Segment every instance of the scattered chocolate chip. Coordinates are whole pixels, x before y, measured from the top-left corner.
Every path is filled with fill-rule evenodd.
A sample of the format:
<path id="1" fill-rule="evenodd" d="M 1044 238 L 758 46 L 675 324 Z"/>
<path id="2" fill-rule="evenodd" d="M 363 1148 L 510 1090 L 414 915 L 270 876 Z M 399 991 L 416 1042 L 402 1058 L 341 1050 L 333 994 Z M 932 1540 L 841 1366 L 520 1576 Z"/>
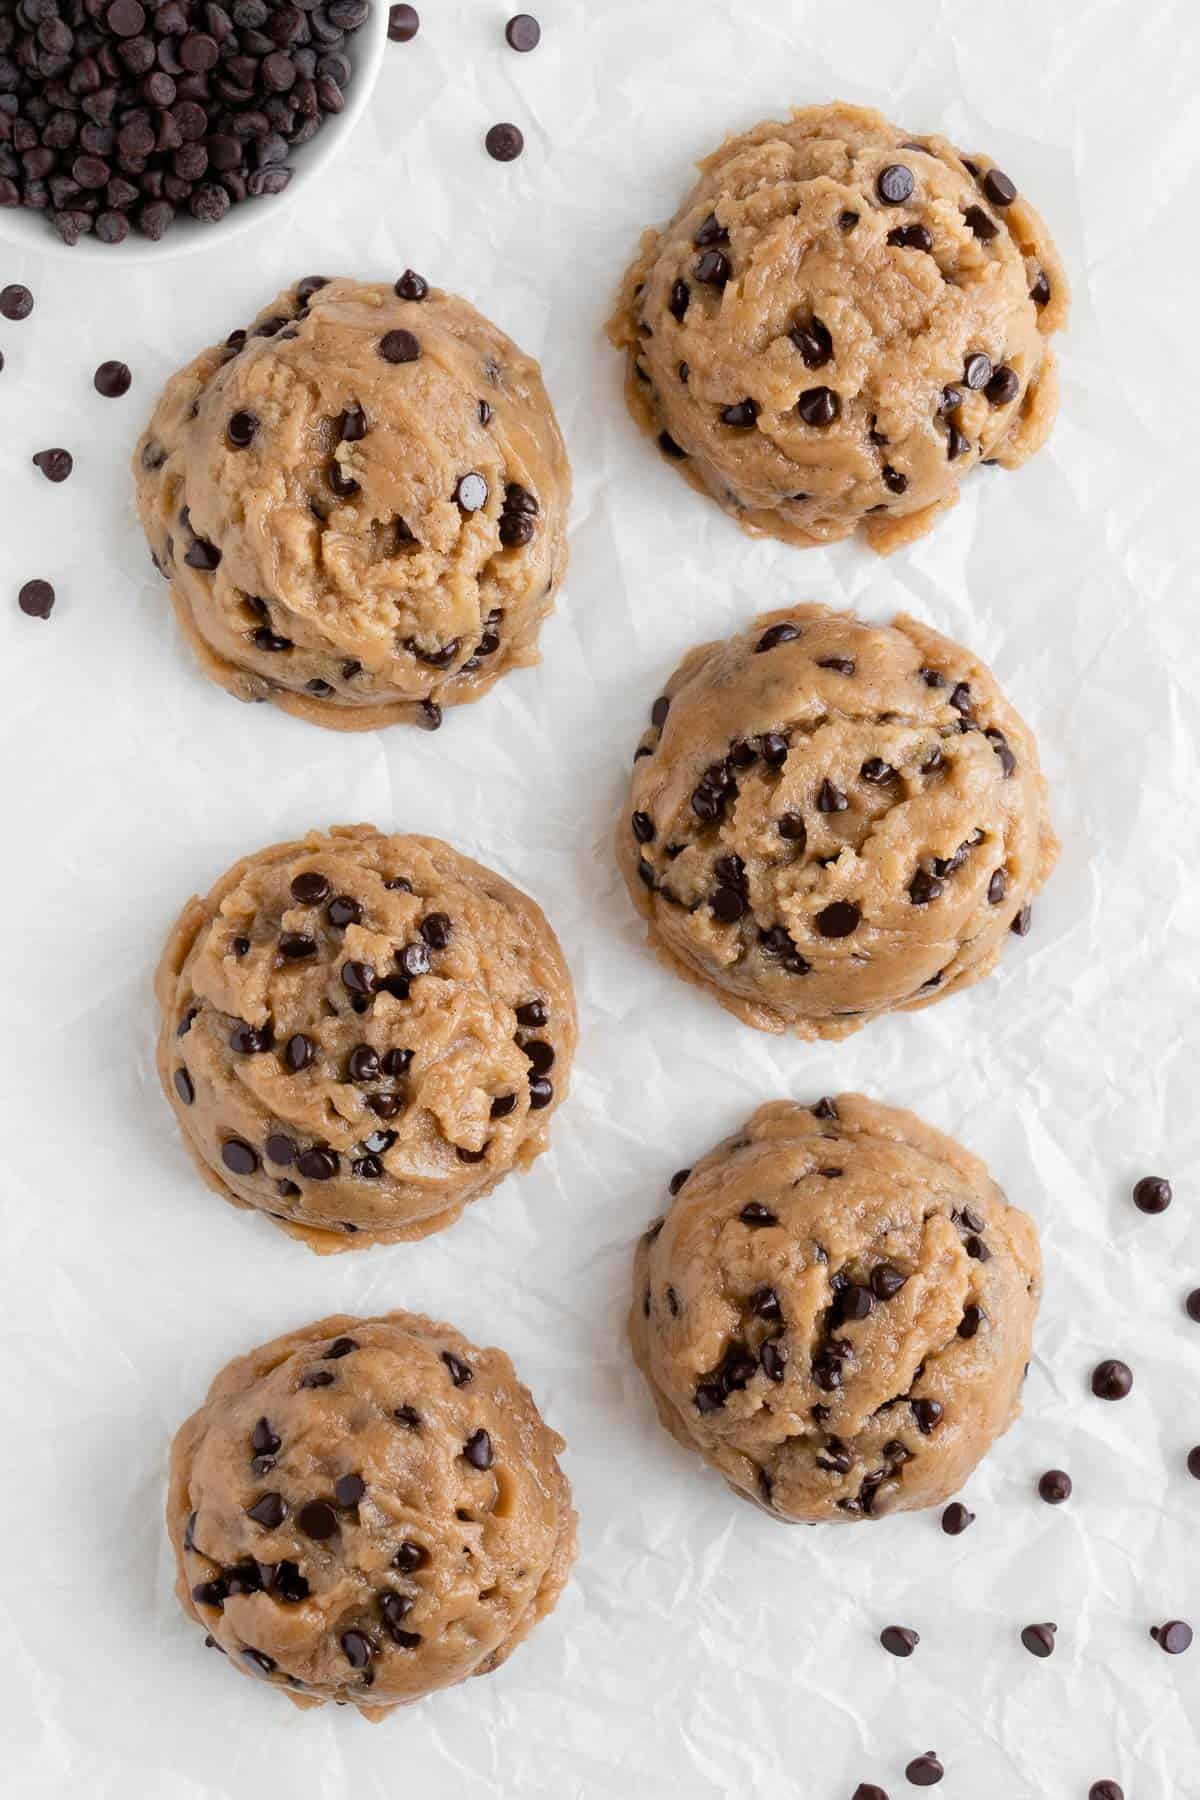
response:
<path id="1" fill-rule="evenodd" d="M 303 1505 L 296 1516 L 296 1522 L 300 1530 L 309 1537 L 318 1541 L 327 1540 L 337 1532 L 337 1519 L 333 1507 L 323 1500 L 312 1500 Z"/>
<path id="2" fill-rule="evenodd" d="M 1185 1310 L 1193 1321 L 1200 1322 L 1200 1287 L 1191 1291 L 1185 1299 Z"/>
<path id="3" fill-rule="evenodd" d="M 905 203 L 912 196 L 915 184 L 912 171 L 904 164 L 890 164 L 881 169 L 876 179 L 876 192 L 881 202 L 886 205 L 899 205 Z"/>
<path id="4" fill-rule="evenodd" d="M 977 1335 L 981 1324 L 985 1321 L 986 1315 L 978 1305 L 968 1303 L 964 1308 L 962 1317 L 957 1328 L 957 1335 L 964 1340 L 969 1340 Z"/>
<path id="5" fill-rule="evenodd" d="M 1200 1445 L 1189 1450 L 1186 1462 L 1189 1474 L 1200 1481 Z"/>
<path id="6" fill-rule="evenodd" d="M 948 1535 L 961 1535 L 974 1521 L 976 1515 L 970 1512 L 962 1503 L 954 1502 L 945 1508 L 941 1520 L 942 1529 Z"/>
<path id="7" fill-rule="evenodd" d="M 253 1148 L 241 1139 L 228 1139 L 222 1146 L 222 1159 L 226 1167 L 235 1174 L 245 1176 L 255 1173 L 259 1167 L 259 1158 Z"/>
<path id="8" fill-rule="evenodd" d="M 755 646 L 755 653 L 764 653 L 784 643 L 796 640 L 801 634 L 800 629 L 789 622 L 783 621 L 767 629 L 761 636 Z"/>
<path id="9" fill-rule="evenodd" d="M 1043 1473 L 1039 1479 L 1037 1489 L 1040 1498 L 1047 1503 L 1056 1505 L 1064 1502 L 1070 1497 L 1073 1485 L 1070 1477 L 1065 1471 L 1058 1469 L 1050 1469 Z"/>
<path id="10" fill-rule="evenodd" d="M 1088 1793 L 1088 1800 L 1125 1800 L 1124 1791 L 1117 1782 L 1107 1779 L 1103 1779 L 1092 1784 Z"/>
<path id="11" fill-rule="evenodd" d="M 853 659 L 841 656 L 832 656 L 818 660 L 817 666 L 840 674 L 847 677 L 853 676 L 856 671 L 856 664 Z"/>
<path id="12" fill-rule="evenodd" d="M 887 1626 L 880 1632 L 880 1644 L 892 1655 L 903 1658 L 910 1657 L 920 1641 L 918 1632 L 910 1628 L 899 1626 Z"/>
<path id="13" fill-rule="evenodd" d="M 956 460 L 970 451 L 970 441 L 956 424 L 950 423 L 947 433 L 947 456 L 950 461 Z"/>
<path id="14" fill-rule="evenodd" d="M 541 31 L 539 23 L 532 15 L 523 13 L 511 17 L 505 26 L 505 38 L 510 47 L 517 52 L 527 53 L 535 49 L 540 41 Z"/>
<path id="15" fill-rule="evenodd" d="M 480 510 L 486 503 L 488 496 L 488 485 L 483 476 L 475 471 L 460 477 L 453 496 L 461 511 L 469 514 Z"/>
<path id="16" fill-rule="evenodd" d="M 53 483 L 58 484 L 66 480 L 71 474 L 73 467 L 73 458 L 69 452 L 61 448 L 51 448 L 34 454 L 31 460 L 47 479 Z"/>
<path id="17" fill-rule="evenodd" d="M 885 463 L 881 472 L 883 483 L 893 494 L 900 495 L 906 492 L 908 485 L 908 477 L 890 465 Z"/>
<path id="18" fill-rule="evenodd" d="M 55 591 L 49 582 L 36 578 L 23 584 L 18 593 L 18 605 L 24 615 L 45 620 L 49 617 L 55 602 Z"/>
<path id="19" fill-rule="evenodd" d="M 119 361 L 112 360 L 101 363 L 96 370 L 93 379 L 94 388 L 102 397 L 111 398 L 121 397 L 128 392 L 132 382 L 132 374 L 127 365 Z"/>
<path id="20" fill-rule="evenodd" d="M 693 242 L 698 249 L 714 244 L 728 243 L 728 230 L 719 223 L 714 213 L 710 213 L 701 224 L 694 236 Z"/>
<path id="21" fill-rule="evenodd" d="M 1172 1199 L 1172 1190 L 1170 1182 L 1163 1177 L 1145 1176 L 1138 1181 L 1133 1189 L 1133 1201 L 1140 1211 L 1147 1214 L 1160 1214 L 1168 1208 Z"/>
<path id="22" fill-rule="evenodd" d="M 906 1777 L 913 1786 L 928 1787 L 939 1784 L 943 1778 L 945 1771 L 936 1754 L 931 1751 L 910 1761 L 905 1770 Z"/>
<path id="23" fill-rule="evenodd" d="M 1096 1366 L 1091 1375 L 1091 1391 L 1097 1397 L 1112 1401 L 1117 1401 L 1127 1397 L 1133 1387 L 1133 1375 L 1128 1365 L 1118 1359 L 1107 1359 Z"/>
<path id="24" fill-rule="evenodd" d="M 377 991 L 378 983 L 377 972 L 371 963 L 359 960 L 350 960 L 343 964 L 341 971 L 341 979 L 344 986 L 352 995 L 369 996 Z"/>
<path id="25" fill-rule="evenodd" d="M 526 1029 L 535 1030 L 544 1028 L 549 1022 L 549 1009 L 546 1002 L 539 997 L 519 1005 L 515 1008 L 515 1016 L 519 1025 Z"/>
<path id="26" fill-rule="evenodd" d="M 396 4 L 389 7 L 388 36 L 392 42 L 409 42 L 416 36 L 419 29 L 419 14 L 411 4 Z"/>
<path id="27" fill-rule="evenodd" d="M 1033 1655 L 1040 1658 L 1046 1658 L 1054 1653 L 1056 1625 L 1052 1623 L 1042 1623 L 1025 1626 L 1020 1633 L 1022 1645 Z"/>
<path id="28" fill-rule="evenodd" d="M 0 315 L 11 321 L 18 322 L 27 318 L 33 310 L 34 300 L 31 292 L 24 284 L 7 284 L 0 292 Z"/>
<path id="29" fill-rule="evenodd" d="M 875 1784 L 869 1783 L 858 1783 L 851 1800 L 889 1800 L 887 1792 Z"/>
<path id="30" fill-rule="evenodd" d="M 506 163 L 514 160 L 521 155 L 524 147 L 524 136 L 516 125 L 504 121 L 492 126 L 486 134 L 484 142 L 488 154 L 495 160 Z"/>
<path id="31" fill-rule="evenodd" d="M 362 918 L 362 909 L 360 903 L 349 895 L 338 895 L 329 904 L 327 913 L 330 923 L 341 930 L 352 924 L 359 923 Z"/>
<path id="32" fill-rule="evenodd" d="M 280 935 L 278 943 L 280 954 L 285 960 L 292 961 L 305 960 L 315 955 L 317 950 L 316 940 L 306 934 L 291 932 L 285 932 Z"/>
<path id="33" fill-rule="evenodd" d="M 772 1340 L 767 1340 L 760 1346 L 759 1359 L 764 1374 L 768 1380 L 778 1384 L 784 1379 L 788 1357 L 787 1346 Z"/>
<path id="34" fill-rule="evenodd" d="M 529 1101 L 531 1110 L 540 1110 L 549 1105 L 553 1097 L 553 1088 L 550 1081 L 542 1077 L 532 1077 L 529 1083 Z"/>
<path id="35" fill-rule="evenodd" d="M 1159 1645 L 1162 1650 L 1171 1655 L 1181 1654 L 1189 1648 L 1193 1640 L 1193 1630 L 1189 1624 L 1181 1620 L 1172 1620 L 1150 1629 L 1150 1634 Z"/>
<path id="36" fill-rule="evenodd" d="M 997 905 L 1004 899 L 1007 888 L 1007 874 L 1004 868 L 994 870 L 990 878 L 987 893 L 988 904 Z"/>
<path id="37" fill-rule="evenodd" d="M 847 234 L 855 229 L 861 216 L 856 212 L 849 210 L 843 210 L 839 215 L 838 221 L 839 229 Z"/>

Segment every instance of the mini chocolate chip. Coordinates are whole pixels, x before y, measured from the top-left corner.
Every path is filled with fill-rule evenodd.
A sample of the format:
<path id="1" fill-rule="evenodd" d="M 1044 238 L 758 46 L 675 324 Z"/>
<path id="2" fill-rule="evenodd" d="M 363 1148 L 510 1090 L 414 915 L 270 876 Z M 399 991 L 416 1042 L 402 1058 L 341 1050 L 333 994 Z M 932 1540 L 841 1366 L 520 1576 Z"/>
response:
<path id="1" fill-rule="evenodd" d="M 918 1632 L 910 1628 L 899 1626 L 887 1626 L 880 1632 L 880 1644 L 892 1655 L 903 1658 L 910 1657 L 920 1641 Z"/>
<path id="2" fill-rule="evenodd" d="M 719 921 L 729 924 L 735 923 L 742 918 L 747 909 L 745 897 L 735 889 L 719 885 L 710 898 L 710 906 L 713 914 Z"/>
<path id="3" fill-rule="evenodd" d="M 907 166 L 900 164 L 890 164 L 881 169 L 876 179 L 876 192 L 881 202 L 886 205 L 900 205 L 907 201 L 913 193 L 915 184 L 912 172 Z"/>
<path id="4" fill-rule="evenodd" d="M 1011 204 L 1017 196 L 1017 188 L 1008 176 L 998 168 L 992 167 L 984 176 L 981 185 L 986 198 L 996 207 L 1002 208 Z"/>
<path id="5" fill-rule="evenodd" d="M 803 422 L 812 427 L 823 428 L 833 423 L 840 415 L 841 405 L 838 395 L 830 388 L 822 386 L 807 390 L 801 394 L 797 403 L 797 411 Z"/>
<path id="6" fill-rule="evenodd" d="M 96 390 L 102 397 L 111 398 L 121 397 L 128 392 L 132 382 L 132 374 L 127 365 L 121 361 L 111 360 L 100 364 L 94 373 L 93 384 Z"/>
<path id="7" fill-rule="evenodd" d="M 194 1086 L 191 1078 L 186 1068 L 180 1067 L 174 1073 L 173 1081 L 176 1092 L 182 1103 L 189 1106 L 193 1103 L 195 1096 Z"/>
<path id="8" fill-rule="evenodd" d="M 1162 1625 L 1150 1628 L 1150 1635 L 1166 1653 L 1174 1655 L 1183 1653 L 1189 1648 L 1193 1640 L 1193 1631 L 1189 1624 L 1181 1620 L 1171 1620 Z"/>
<path id="9" fill-rule="evenodd" d="M 657 441 L 660 450 L 666 455 L 674 459 L 681 459 L 686 457 L 687 453 L 665 430 L 659 433 Z"/>
<path id="10" fill-rule="evenodd" d="M 759 415 L 760 409 L 759 404 L 753 398 L 747 397 L 741 401 L 723 408 L 720 415 L 722 422 L 731 427 L 742 429 L 748 429 L 754 425 Z"/>
<path id="11" fill-rule="evenodd" d="M 693 241 L 696 247 L 702 248 L 712 244 L 728 243 L 728 230 L 719 223 L 714 213 L 709 213 L 695 233 Z"/>
<path id="12" fill-rule="evenodd" d="M 1065 1471 L 1058 1469 L 1050 1469 L 1042 1474 L 1037 1485 L 1037 1490 L 1041 1499 L 1047 1503 L 1056 1505 L 1064 1502 L 1071 1496 L 1073 1484 L 1070 1477 Z"/>
<path id="13" fill-rule="evenodd" d="M 872 1270 L 869 1277 L 869 1285 L 874 1296 L 881 1301 L 888 1301 L 894 1298 L 906 1284 L 908 1277 L 891 1262 L 884 1261 L 876 1265 Z"/>
<path id="14" fill-rule="evenodd" d="M 490 1108 L 490 1116 L 493 1120 L 509 1116 L 515 1109 L 518 1103 L 517 1095 L 513 1093 L 497 1096 L 492 1100 Z"/>
<path id="15" fill-rule="evenodd" d="M 428 1562 L 428 1554 L 423 1547 L 411 1540 L 404 1540 L 400 1545 L 392 1560 L 392 1566 L 402 1573 L 409 1574 L 418 1570 Z M 403 1408 L 402 1412 L 411 1412 L 412 1408 Z"/>
<path id="16" fill-rule="evenodd" d="M 1133 1190 L 1134 1204 L 1145 1214 L 1160 1214 L 1168 1208 L 1172 1199 L 1172 1190 L 1170 1182 L 1165 1178 L 1154 1176 L 1145 1176 L 1138 1181 Z"/>
<path id="17" fill-rule="evenodd" d="M 309 1537 L 318 1541 L 327 1540 L 337 1532 L 337 1519 L 333 1507 L 323 1500 L 308 1501 L 296 1514 L 296 1522 L 300 1530 Z"/>
<path id="18" fill-rule="evenodd" d="M 478 1428 L 467 1440 L 464 1446 L 463 1455 L 472 1466 L 481 1471 L 489 1469 L 493 1462 L 493 1448 L 489 1433 L 484 1428 Z"/>
<path id="19" fill-rule="evenodd" d="M 534 1072 L 540 1075 L 546 1075 L 555 1062 L 555 1053 L 552 1045 L 541 1039 L 534 1039 L 525 1043 L 522 1048 Z"/>
<path id="20" fill-rule="evenodd" d="M 1015 370 L 1004 364 L 997 366 L 985 386 L 985 395 L 991 405 L 997 407 L 1009 404 L 1016 399 L 1020 391 L 1020 379 Z"/>
<path id="21" fill-rule="evenodd" d="M 668 1191 L 672 1198 L 678 1194 L 691 1175 L 693 1169 L 689 1168 L 679 1170 L 672 1176 L 668 1186 Z"/>
<path id="22" fill-rule="evenodd" d="M 1200 1322 L 1200 1287 L 1191 1291 L 1185 1299 L 1185 1310 L 1193 1321 Z"/>
<path id="23" fill-rule="evenodd" d="M 196 1585 L 191 1590 L 191 1598 L 197 1605 L 221 1608 L 229 1592 L 226 1582 L 218 1577 Z"/>
<path id="24" fill-rule="evenodd" d="M 952 461 L 969 452 L 970 448 L 970 441 L 956 424 L 950 423 L 947 434 L 947 458 Z"/>
<path id="25" fill-rule="evenodd" d="M 228 421 L 226 428 L 227 441 L 234 450 L 241 450 L 247 448 L 253 440 L 259 425 L 259 418 L 254 414 L 245 410 L 240 410 L 233 413 Z"/>
<path id="26" fill-rule="evenodd" d="M 332 1179 L 338 1172 L 339 1160 L 337 1154 L 327 1147 L 313 1146 L 301 1152 L 297 1158 L 295 1165 L 299 1174 L 308 1180 L 321 1181 Z"/>
<path id="27" fill-rule="evenodd" d="M 763 1372 L 767 1379 L 774 1383 L 779 1383 L 784 1379 L 788 1357 L 787 1346 L 768 1339 L 760 1347 L 759 1358 Z"/>
<path id="28" fill-rule="evenodd" d="M 845 233 L 852 232 L 860 220 L 860 214 L 851 210 L 843 210 L 839 215 L 838 221 L 839 229 Z"/>
<path id="29" fill-rule="evenodd" d="M 239 1022 L 232 1029 L 229 1040 L 230 1046 L 236 1053 L 247 1055 L 260 1054 L 270 1049 L 273 1044 L 273 1029 L 269 1023 L 260 1028 L 252 1026 L 245 1022 Z"/>
<path id="30" fill-rule="evenodd" d="M 1091 1391 L 1097 1397 L 1112 1401 L 1120 1400 L 1128 1396 L 1133 1386 L 1133 1376 L 1129 1366 L 1119 1359 L 1107 1359 L 1096 1366 L 1091 1375 Z"/>
<path id="31" fill-rule="evenodd" d="M 743 1223 L 752 1228 L 759 1229 L 776 1226 L 779 1222 L 777 1216 L 761 1202 L 752 1201 L 746 1204 L 739 1213 L 739 1217 Z"/>
<path id="32" fill-rule="evenodd" d="M 998 235 L 999 227 L 981 207 L 973 205 L 963 210 L 964 221 L 975 237 L 982 242 L 990 242 Z"/>
<path id="33" fill-rule="evenodd" d="M 1020 1634 L 1022 1644 L 1030 1653 L 1040 1658 L 1046 1658 L 1054 1653 L 1056 1626 L 1053 1622 L 1026 1626 Z"/>
<path id="34" fill-rule="evenodd" d="M 649 815 L 641 811 L 637 811 L 632 814 L 631 823 L 634 836 L 639 843 L 644 844 L 652 842 L 655 836 L 655 827 Z"/>
<path id="35" fill-rule="evenodd" d="M 241 1139 L 228 1139 L 222 1146 L 222 1159 L 226 1167 L 235 1174 L 247 1176 L 256 1172 L 259 1167 L 259 1158 L 253 1148 Z"/>
<path id="36" fill-rule="evenodd" d="M 524 137 L 517 125 L 507 122 L 494 124 L 487 132 L 484 141 L 487 152 L 495 160 L 502 162 L 510 162 L 520 156 L 524 147 Z"/>
<path id="37" fill-rule="evenodd" d="M 945 1508 L 941 1520 L 942 1531 L 949 1535 L 960 1535 L 974 1522 L 975 1516 L 962 1503 L 954 1502 Z"/>
<path id="38" fill-rule="evenodd" d="M 906 1766 L 905 1772 L 907 1780 L 914 1786 L 927 1787 L 939 1784 L 944 1776 L 944 1768 L 935 1753 L 931 1751 L 910 1761 Z"/>
<path id="39" fill-rule="evenodd" d="M 419 1429 L 421 1424 L 421 1417 L 417 1410 L 407 1404 L 394 1409 L 392 1416 L 407 1428 L 412 1430 Z M 396 1566 L 401 1566 L 397 1561 Z"/>
<path id="40" fill-rule="evenodd" d="M 394 284 L 394 293 L 401 299 L 412 302 L 421 302 L 427 298 L 429 290 L 428 284 L 424 278 L 409 267 Z"/>
<path id="41" fill-rule="evenodd" d="M 888 1796 L 884 1790 L 875 1784 L 871 1783 L 858 1783 L 851 1800 L 889 1800 Z"/>
<path id="42" fill-rule="evenodd" d="M 387 362 L 396 365 L 414 362 L 421 356 L 421 347 L 419 341 L 412 332 L 401 329 L 393 329 L 384 334 L 379 343 L 378 348 L 379 355 Z"/>

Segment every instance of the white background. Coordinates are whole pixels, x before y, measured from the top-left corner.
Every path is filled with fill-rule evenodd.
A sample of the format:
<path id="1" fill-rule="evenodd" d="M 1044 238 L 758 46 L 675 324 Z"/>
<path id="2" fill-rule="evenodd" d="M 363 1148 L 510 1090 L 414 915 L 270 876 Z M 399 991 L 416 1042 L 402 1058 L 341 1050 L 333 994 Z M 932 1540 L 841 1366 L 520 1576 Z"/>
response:
<path id="1" fill-rule="evenodd" d="M 1200 1650 L 1169 1660 L 1146 1635 L 1153 1621 L 1200 1616 L 1199 1491 L 1183 1460 L 1200 1435 L 1200 1333 L 1181 1306 L 1200 1274 L 1196 1224 L 1198 907 L 1196 303 L 1200 10 L 1182 0 L 905 0 L 541 0 L 542 48 L 525 57 L 503 46 L 504 0 L 423 0 L 421 35 L 390 50 L 368 117 L 300 211 L 264 204 L 256 234 L 169 266 L 77 265 L 0 249 L 0 282 L 26 281 L 37 300 L 28 322 L 1 322 L 0 430 L 4 993 L 0 1365 L 0 1792 L 134 1800 L 331 1800 L 754 1796 L 847 1800 L 862 1779 L 904 1795 L 907 1759 L 936 1747 L 947 1800 L 1082 1800 L 1097 1777 L 1119 1778 L 1130 1800 L 1189 1800 L 1199 1792 Z M 180 642 L 132 513 L 126 460 L 161 380 L 305 273 L 392 278 L 408 264 L 475 301 L 542 361 L 576 469 L 571 570 L 537 670 L 516 675 L 441 730 L 343 738 L 232 700 L 202 680 Z M 749 540 L 656 456 L 629 424 L 601 322 L 640 228 L 671 213 L 697 156 L 762 117 L 837 95 L 993 155 L 1045 212 L 1076 284 L 1061 416 L 1048 449 L 1018 474 L 982 470 L 935 534 L 885 563 L 854 542 L 820 553 Z M 755 1035 L 655 966 L 615 874 L 608 841 L 638 729 L 682 650 L 771 606 L 814 597 L 886 618 L 903 605 L 982 653 L 1039 734 L 1064 853 L 1026 941 L 1011 940 L 1000 976 L 936 1008 L 819 1048 Z M 179 904 L 243 853 L 314 825 L 359 821 L 442 834 L 533 892 L 561 934 L 579 991 L 582 1037 L 576 1080 L 545 1159 L 427 1243 L 323 1260 L 213 1198 L 187 1162 L 153 1075 L 152 966 Z M 931 1513 L 841 1529 L 789 1530 L 746 1508 L 659 1432 L 622 1340 L 632 1238 L 662 1204 L 666 1180 L 765 1099 L 859 1087 L 915 1108 L 973 1148 L 1041 1225 L 1049 1277 L 1024 1414 L 965 1491 L 978 1523 L 950 1540 Z M 302 1715 L 221 1664 L 177 1611 L 161 1516 L 168 1439 L 226 1357 L 322 1313 L 425 1309 L 507 1349 L 569 1447 L 583 1552 L 562 1604 L 507 1667 L 374 1727 L 332 1707 Z M 1090 1397 L 1088 1371 L 1108 1354 L 1132 1363 L 1136 1387 L 1120 1406 Z M 1127 1193 L 1148 1169 L 1175 1178 L 1173 1209 L 1145 1219 Z M 480 146 L 497 118 L 525 129 L 526 156 L 501 167 Z M 60 595 L 47 624 L 18 614 L 16 587 L 39 575 Z M 135 370 L 129 397 L 100 400 L 90 374 L 112 356 Z M 1072 1472 L 1075 1497 L 1058 1509 L 1035 1498 L 1035 1476 L 1053 1464 Z M 59 443 L 77 458 L 69 483 L 50 487 L 28 458 Z M 1056 1620 L 1058 1653 L 1040 1663 L 1019 1646 L 1021 1625 Z M 892 1621 L 921 1631 L 918 1654 L 901 1663 L 876 1642 Z"/>

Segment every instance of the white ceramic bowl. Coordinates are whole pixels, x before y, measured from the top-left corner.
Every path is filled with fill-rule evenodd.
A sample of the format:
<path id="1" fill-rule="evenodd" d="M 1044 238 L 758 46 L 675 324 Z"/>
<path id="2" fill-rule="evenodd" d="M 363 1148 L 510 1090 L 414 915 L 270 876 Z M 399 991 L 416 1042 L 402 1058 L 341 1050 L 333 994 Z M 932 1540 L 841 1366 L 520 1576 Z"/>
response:
<path id="1" fill-rule="evenodd" d="M 353 67 L 342 113 L 326 116 L 319 132 L 292 154 L 293 175 L 284 193 L 235 203 L 217 224 L 202 224 L 181 211 L 161 240 L 152 241 L 133 229 L 120 245 L 103 245 L 87 234 L 74 246 L 65 245 L 45 214 L 25 207 L 0 208 L 0 238 L 26 251 L 113 265 L 171 260 L 205 248 L 223 247 L 247 230 L 277 222 L 282 212 L 344 148 L 368 102 L 386 52 L 389 7 L 386 0 L 371 0 L 371 12 L 362 26 L 342 46 Z"/>

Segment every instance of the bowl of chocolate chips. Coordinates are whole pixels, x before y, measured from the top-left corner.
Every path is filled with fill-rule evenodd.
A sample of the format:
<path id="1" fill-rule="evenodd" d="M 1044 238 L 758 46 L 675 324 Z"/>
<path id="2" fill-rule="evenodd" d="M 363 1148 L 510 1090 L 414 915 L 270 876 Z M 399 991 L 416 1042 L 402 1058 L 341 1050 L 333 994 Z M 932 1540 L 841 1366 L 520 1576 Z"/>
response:
<path id="1" fill-rule="evenodd" d="M 27 249 L 138 260 L 187 253 L 276 216 L 263 203 L 294 196 L 343 146 L 366 104 L 386 47 L 388 14 L 381 0 L 18 0 L 0 5 L 0 236 Z"/>

